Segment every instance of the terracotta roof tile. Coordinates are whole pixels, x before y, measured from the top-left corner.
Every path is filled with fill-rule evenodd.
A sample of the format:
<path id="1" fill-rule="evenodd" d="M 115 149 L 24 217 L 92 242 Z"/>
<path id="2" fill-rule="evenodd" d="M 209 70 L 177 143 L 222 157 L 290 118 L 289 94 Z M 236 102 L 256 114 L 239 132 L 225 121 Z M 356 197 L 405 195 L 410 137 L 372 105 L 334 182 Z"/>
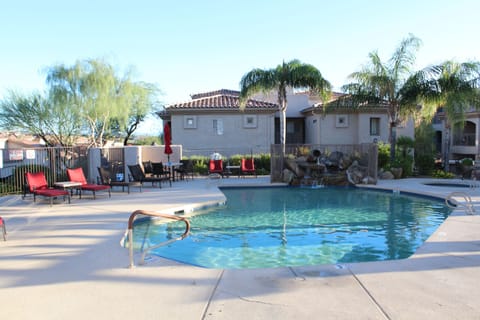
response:
<path id="1" fill-rule="evenodd" d="M 208 110 L 234 110 L 239 109 L 239 98 L 240 92 L 232 90 L 222 89 L 220 90 L 204 93 L 195 94 L 191 95 L 192 100 L 190 101 L 172 104 L 165 106 L 165 110 L 181 110 L 185 109 Z M 250 99 L 247 103 L 246 108 L 248 110 L 270 110 L 274 111 L 278 110 L 278 105 L 274 103 Z"/>

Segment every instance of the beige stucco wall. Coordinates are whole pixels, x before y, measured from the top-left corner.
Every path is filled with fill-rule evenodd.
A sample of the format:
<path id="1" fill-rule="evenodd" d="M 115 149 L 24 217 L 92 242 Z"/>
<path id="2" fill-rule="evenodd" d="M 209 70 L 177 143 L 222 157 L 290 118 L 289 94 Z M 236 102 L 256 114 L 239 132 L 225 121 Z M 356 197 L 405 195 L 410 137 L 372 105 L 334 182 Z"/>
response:
<path id="1" fill-rule="evenodd" d="M 172 144 L 182 145 L 184 156 L 199 155 L 209 155 L 214 152 L 218 152 L 223 155 L 228 156 L 236 154 L 261 153 L 265 153 L 270 152 L 270 145 L 274 143 L 274 114 L 256 114 L 256 127 L 252 128 L 245 128 L 244 123 L 245 113 L 219 113 L 215 114 L 198 114 L 194 116 L 196 124 L 196 128 L 184 128 L 184 115 L 171 115 Z M 219 134 L 214 130 L 213 123 L 214 119 L 223 122 L 223 133 Z"/>
<path id="2" fill-rule="evenodd" d="M 387 114 L 369 113 L 340 113 L 334 114 L 320 115 L 318 114 L 307 116 L 305 121 L 306 137 L 306 143 L 311 144 L 353 144 L 372 143 L 376 138 L 376 141 L 388 142 L 389 136 L 389 124 Z M 405 136 L 414 137 L 414 130 L 413 121 L 408 121 L 405 127 L 397 128 L 397 136 Z M 374 136 L 370 135 L 370 117 L 380 118 L 380 134 Z M 337 125 L 337 116 L 346 117 L 348 124 L 343 127 Z"/>
<path id="3" fill-rule="evenodd" d="M 166 163 L 170 158 L 170 162 L 179 162 L 182 158 L 182 145 L 172 145 L 171 147 L 173 152 L 169 157 L 164 151 L 166 146 L 162 145 L 156 146 L 142 146 L 141 151 L 138 156 L 137 163 L 140 163 L 144 161 L 159 162 Z"/>

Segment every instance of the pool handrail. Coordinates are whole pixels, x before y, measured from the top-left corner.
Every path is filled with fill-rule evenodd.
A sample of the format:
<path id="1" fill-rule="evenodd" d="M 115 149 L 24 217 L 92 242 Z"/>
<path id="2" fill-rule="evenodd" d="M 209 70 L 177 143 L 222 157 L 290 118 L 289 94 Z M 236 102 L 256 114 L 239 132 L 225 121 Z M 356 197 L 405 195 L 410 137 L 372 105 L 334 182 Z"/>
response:
<path id="1" fill-rule="evenodd" d="M 475 214 L 475 209 L 473 205 L 471 197 L 467 194 L 463 192 L 454 191 L 456 192 L 452 192 L 445 198 L 445 202 L 447 206 L 453 209 L 458 208 L 459 206 L 463 207 L 463 208 L 467 214 L 471 215 Z M 453 198 L 456 197 L 463 198 L 464 202 L 463 203 L 458 201 Z"/>
<path id="2" fill-rule="evenodd" d="M 140 264 L 144 264 L 144 259 L 147 252 L 154 249 L 171 243 L 177 241 L 182 240 L 187 237 L 190 231 L 190 224 L 189 220 L 183 217 L 179 217 L 172 214 L 161 213 L 152 211 L 142 210 L 135 210 L 130 216 L 128 222 L 128 229 L 129 251 L 129 258 L 130 262 L 129 267 L 132 268 L 134 267 L 133 246 L 133 230 L 134 220 L 137 215 L 144 215 L 149 216 L 158 217 L 180 221 L 184 222 L 186 226 L 185 232 L 179 237 L 166 241 L 154 246 L 148 248 L 144 251 L 142 253 Z"/>

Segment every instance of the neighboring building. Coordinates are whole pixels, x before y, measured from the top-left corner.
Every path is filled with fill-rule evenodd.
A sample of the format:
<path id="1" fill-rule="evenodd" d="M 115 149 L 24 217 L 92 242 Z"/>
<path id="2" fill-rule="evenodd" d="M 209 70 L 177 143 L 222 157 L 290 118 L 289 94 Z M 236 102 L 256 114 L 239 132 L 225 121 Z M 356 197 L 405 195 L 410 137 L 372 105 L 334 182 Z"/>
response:
<path id="1" fill-rule="evenodd" d="M 169 122 L 171 127 L 172 144 L 182 145 L 182 151 L 184 156 L 199 155 L 207 155 L 217 152 L 226 156 L 237 154 L 262 153 L 270 153 L 270 147 L 274 142 L 274 125 L 275 113 L 278 109 L 278 104 L 251 99 L 248 102 L 244 111 L 239 110 L 239 92 L 231 90 L 222 90 L 192 95 L 192 100 L 187 102 L 173 104 L 165 106 L 165 110 L 158 114 L 162 119 Z"/>
<path id="2" fill-rule="evenodd" d="M 313 103 L 312 107 L 303 109 L 302 113 L 305 119 L 306 135 L 306 143 L 313 144 L 326 144 L 343 145 L 350 144 L 354 145 L 358 144 L 382 142 L 388 143 L 390 130 L 389 123 L 389 117 L 387 113 L 387 107 L 383 105 L 369 107 L 353 108 L 348 103 L 330 104 L 325 110 L 323 102 L 314 102 L 319 100 L 312 96 Z M 407 119 L 396 127 L 397 138 L 403 135 L 414 139 L 414 123 L 412 119 Z M 338 99 L 347 97 L 346 101 L 348 101 L 348 96 L 341 93 L 334 93 L 330 102 L 340 101 Z"/>
<path id="3" fill-rule="evenodd" d="M 182 145 L 184 155 L 208 155 L 214 152 L 218 152 L 226 156 L 236 154 L 261 153 L 269 153 L 271 144 L 279 144 L 279 124 L 278 107 L 276 94 L 265 95 L 261 94 L 255 95 L 248 103 L 244 112 L 239 110 L 239 91 L 223 90 L 191 95 L 192 101 L 167 105 L 159 115 L 164 121 L 170 121 L 173 144 Z M 322 103 L 319 98 L 306 92 L 296 93 L 290 90 L 287 97 L 288 101 L 286 131 L 286 144 L 330 144 L 351 145 L 384 141 L 389 142 L 389 122 L 386 108 L 381 106 L 373 108 L 359 108 L 337 107 L 324 112 Z M 414 137 L 414 128 L 413 121 L 407 121 L 397 128 L 397 137 L 404 136 Z M 332 99 L 336 99 L 345 95 L 335 92 Z"/>
<path id="4" fill-rule="evenodd" d="M 436 132 L 436 138 L 435 142 L 439 153 L 444 157 L 448 149 L 450 152 L 449 159 L 454 162 L 464 158 L 469 158 L 479 161 L 480 147 L 479 139 L 480 135 L 480 112 L 475 110 L 473 107 L 470 111 L 465 113 L 465 121 L 460 121 L 450 126 L 450 130 L 446 129 L 447 124 L 443 110 L 444 109 L 439 109 L 433 121 L 433 126 Z M 449 144 L 449 148 L 447 148 L 447 144 Z"/>

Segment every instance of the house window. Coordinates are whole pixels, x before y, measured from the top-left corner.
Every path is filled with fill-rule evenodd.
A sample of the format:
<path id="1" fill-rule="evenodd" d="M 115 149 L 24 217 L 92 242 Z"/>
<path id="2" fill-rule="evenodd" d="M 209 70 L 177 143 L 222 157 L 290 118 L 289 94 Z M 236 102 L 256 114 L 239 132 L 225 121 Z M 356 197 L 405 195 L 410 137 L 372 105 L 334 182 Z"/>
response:
<path id="1" fill-rule="evenodd" d="M 220 119 L 214 119 L 213 122 L 213 130 L 215 135 L 223 135 L 223 121 Z"/>
<path id="2" fill-rule="evenodd" d="M 196 117 L 194 116 L 184 116 L 184 128 L 189 129 L 196 129 Z"/>
<path id="3" fill-rule="evenodd" d="M 256 128 L 257 126 L 257 116 L 255 115 L 245 115 L 243 118 L 243 124 L 244 128 Z"/>
<path id="4" fill-rule="evenodd" d="M 346 115 L 336 115 L 336 127 L 348 127 L 348 116 Z"/>
<path id="5" fill-rule="evenodd" d="M 380 134 L 380 118 L 370 118 L 370 135 L 373 136 L 379 136 Z"/>

